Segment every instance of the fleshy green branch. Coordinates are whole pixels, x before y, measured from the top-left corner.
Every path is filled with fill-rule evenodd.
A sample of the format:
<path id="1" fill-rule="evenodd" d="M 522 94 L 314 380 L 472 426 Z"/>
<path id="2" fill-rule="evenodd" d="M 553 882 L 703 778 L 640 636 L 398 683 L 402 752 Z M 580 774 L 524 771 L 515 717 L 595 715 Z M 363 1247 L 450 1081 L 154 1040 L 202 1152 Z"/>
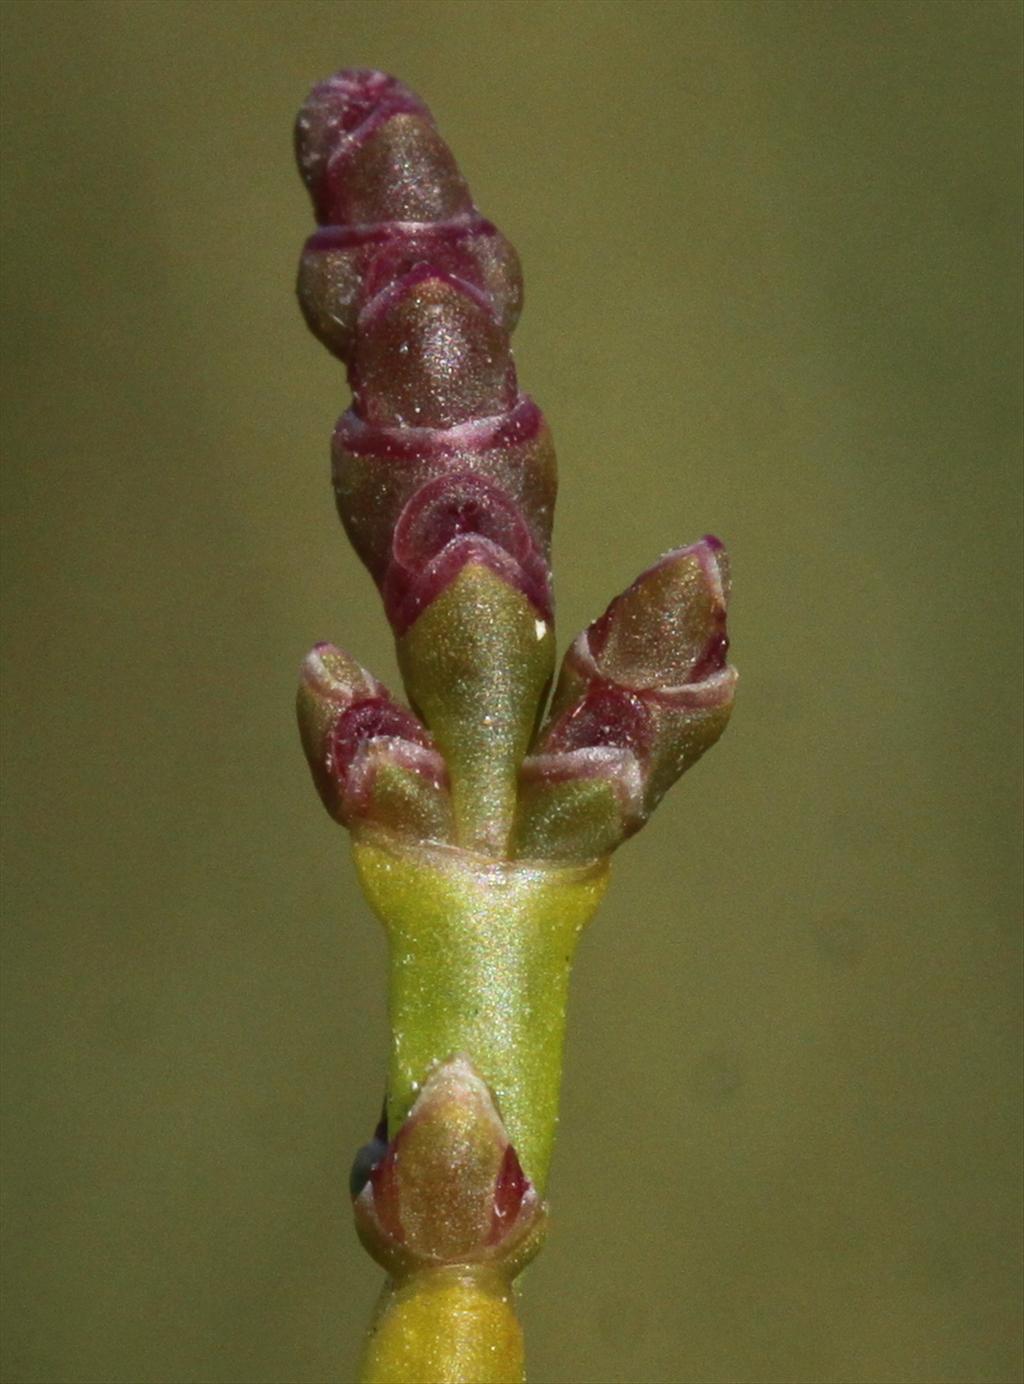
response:
<path id="1" fill-rule="evenodd" d="M 490 1088 L 524 1169 L 538 1189 L 545 1186 L 556 1122 L 569 975 L 578 937 L 598 906 L 607 882 L 607 860 L 555 868 L 543 862 L 504 862 L 441 846 L 409 852 L 392 838 L 370 836 L 355 842 L 355 859 L 363 891 L 387 930 L 391 953 L 390 997 L 393 1038 L 388 1084 L 388 1127 L 400 1129 L 422 1082 L 441 1054 L 466 1053 Z"/>
<path id="2" fill-rule="evenodd" d="M 549 551 L 557 479 L 550 435 L 537 405 L 519 392 L 509 339 L 522 303 L 516 252 L 477 208 L 423 101 L 386 73 L 343 71 L 314 87 L 297 120 L 295 147 L 320 228 L 306 244 L 299 271 L 299 298 L 310 328 L 346 364 L 353 400 L 336 427 L 332 447 L 335 496 L 345 530 L 383 595 L 410 708 L 339 648 L 318 644 L 303 665 L 298 704 L 302 742 L 327 811 L 351 831 L 359 880 L 389 939 L 392 1046 L 384 1120 L 354 1164 L 351 1187 L 359 1237 L 389 1275 L 368 1342 L 362 1377 L 369 1384 L 483 1384 L 522 1380 L 524 1355 L 510 1284 L 544 1238 L 546 1181 L 556 1123 L 569 973 L 577 938 L 603 895 L 610 853 L 643 823 L 669 785 L 719 737 L 731 710 L 736 673 L 726 664 L 728 572 L 721 544 L 711 537 L 661 558 L 575 640 L 565 658 L 551 708 L 538 733 L 555 660 Z"/>

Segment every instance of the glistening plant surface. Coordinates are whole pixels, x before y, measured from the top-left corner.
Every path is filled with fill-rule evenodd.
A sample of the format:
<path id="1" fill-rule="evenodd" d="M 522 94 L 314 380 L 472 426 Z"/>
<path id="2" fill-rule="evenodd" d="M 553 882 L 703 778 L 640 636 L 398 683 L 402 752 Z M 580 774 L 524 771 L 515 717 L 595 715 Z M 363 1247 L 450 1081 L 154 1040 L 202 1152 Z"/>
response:
<path id="1" fill-rule="evenodd" d="M 353 1240 L 344 1169 L 378 1117 L 388 1063 L 387 946 L 348 860 L 349 842 L 313 793 L 291 713 L 297 663 L 316 639 L 334 638 L 405 700 L 376 590 L 335 520 L 325 443 L 348 398 L 343 367 L 310 336 L 290 290 L 301 241 L 316 227 L 292 160 L 291 121 L 312 80 L 341 65 L 388 66 L 427 98 L 476 198 L 522 257 L 527 302 L 512 339 L 521 387 L 544 407 L 561 463 L 554 540 L 557 655 L 655 555 L 712 529 L 728 541 L 736 590 L 728 621 L 742 680 L 730 729 L 614 860 L 607 890 L 573 963 L 548 1235 L 519 1296 L 531 1373 L 548 1384 L 763 1380 L 787 1384 L 1001 1384 L 1023 1377 L 1020 1355 L 1020 276 L 1020 10 L 1010 1 L 707 0 L 698 6 L 433 0 L 428 43 L 419 0 L 7 1 L 0 9 L 4 46 L 3 458 L 3 904 L 5 1214 L 0 1377 L 25 1384 L 312 1384 L 355 1379 L 364 1326 L 383 1275 Z"/>
<path id="2" fill-rule="evenodd" d="M 390 1275 L 363 1361 L 366 1381 L 443 1379 L 474 1384 L 522 1378 L 522 1344 L 509 1284 L 542 1242 L 547 1211 L 542 1200 L 556 1124 L 569 970 L 577 937 L 601 899 L 611 852 L 643 824 L 668 787 L 718 739 L 730 715 L 736 675 L 727 662 L 728 568 L 721 543 L 711 536 L 661 557 L 572 642 L 545 715 L 555 661 L 550 546 L 557 476 L 550 433 L 536 404 L 519 391 L 509 338 L 523 300 L 518 258 L 500 232 L 480 214 L 425 105 L 401 83 L 379 71 L 341 71 L 314 88 L 296 122 L 297 157 L 320 226 L 302 252 L 298 294 L 309 326 L 347 367 L 353 402 L 334 430 L 333 472 L 338 514 L 378 587 L 393 630 L 408 708 L 344 651 L 318 644 L 304 663 L 298 706 L 303 742 L 324 806 L 350 830 L 363 891 L 387 930 L 391 954 L 392 1051 L 383 1122 L 357 1159 L 351 1186 L 360 1237 Z"/>

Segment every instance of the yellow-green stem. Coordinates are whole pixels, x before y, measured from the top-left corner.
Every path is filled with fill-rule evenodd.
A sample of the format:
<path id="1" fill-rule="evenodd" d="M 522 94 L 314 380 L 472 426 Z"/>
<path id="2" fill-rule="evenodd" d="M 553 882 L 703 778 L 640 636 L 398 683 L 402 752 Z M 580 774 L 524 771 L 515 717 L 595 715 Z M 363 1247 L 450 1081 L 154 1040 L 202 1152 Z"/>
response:
<path id="1" fill-rule="evenodd" d="M 523 1384 L 524 1372 L 522 1331 L 515 1312 L 513 1291 L 507 1279 L 492 1270 L 461 1268 L 423 1270 L 399 1284 L 389 1279 L 382 1293 L 363 1358 L 360 1384 Z"/>
<path id="2" fill-rule="evenodd" d="M 388 1088 L 388 1128 L 392 1136 L 400 1127 L 426 1075 L 435 1064 L 457 1053 L 466 1055 L 494 1093 L 504 1123 L 527 1176 L 542 1190 L 546 1180 L 556 1123 L 570 966 L 578 937 L 600 902 L 607 880 L 607 860 L 570 868 L 542 862 L 502 862 L 452 848 L 410 845 L 380 833 L 362 835 L 354 844 L 356 865 L 368 900 L 387 930 L 390 947 L 390 1007 L 393 1038 Z"/>

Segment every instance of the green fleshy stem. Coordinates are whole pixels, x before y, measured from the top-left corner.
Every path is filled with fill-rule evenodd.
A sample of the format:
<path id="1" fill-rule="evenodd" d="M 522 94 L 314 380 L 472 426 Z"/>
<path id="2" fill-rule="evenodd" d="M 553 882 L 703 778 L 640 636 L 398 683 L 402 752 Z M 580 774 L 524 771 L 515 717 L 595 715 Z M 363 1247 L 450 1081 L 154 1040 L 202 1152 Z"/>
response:
<path id="1" fill-rule="evenodd" d="M 398 660 L 410 699 L 431 730 L 450 772 L 457 842 L 466 849 L 504 856 L 516 809 L 518 772 L 533 733 L 538 709 L 551 678 L 554 658 L 553 628 L 525 595 L 485 565 L 470 563 L 397 640 Z"/>
<path id="2" fill-rule="evenodd" d="M 514 1291 L 506 1277 L 492 1270 L 455 1267 L 423 1271 L 398 1284 L 390 1279 L 382 1292 L 364 1351 L 359 1384 L 524 1384 L 523 1334 L 515 1310 Z"/>
<path id="3" fill-rule="evenodd" d="M 569 976 L 577 938 L 598 906 L 607 882 L 608 860 L 570 866 L 536 861 L 507 862 L 444 846 L 414 845 L 384 832 L 366 833 L 354 840 L 355 863 L 367 899 L 387 931 L 390 947 L 390 1010 L 393 1037 L 388 1086 L 388 1131 L 394 1137 L 432 1066 L 454 1054 L 466 1054 L 490 1088 L 525 1173 L 542 1193 L 547 1177 L 557 1117 Z"/>

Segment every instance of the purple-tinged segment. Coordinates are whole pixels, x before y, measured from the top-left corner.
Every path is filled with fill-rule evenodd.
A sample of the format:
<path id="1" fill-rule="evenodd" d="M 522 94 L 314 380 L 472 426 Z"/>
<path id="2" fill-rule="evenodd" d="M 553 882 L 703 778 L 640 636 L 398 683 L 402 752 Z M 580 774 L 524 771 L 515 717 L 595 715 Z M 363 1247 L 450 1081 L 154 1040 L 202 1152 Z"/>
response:
<path id="1" fill-rule="evenodd" d="M 390 557 L 390 531 L 405 503 L 424 480 L 473 454 L 507 491 L 545 555 L 550 536 L 555 476 L 550 441 L 535 406 L 519 397 L 508 338 L 521 304 L 521 278 L 516 254 L 492 224 L 478 214 L 424 104 L 387 74 L 357 70 L 339 73 L 315 87 L 296 127 L 300 167 L 325 227 L 308 241 L 299 282 L 303 306 L 312 328 L 347 362 L 355 401 L 335 440 L 336 487 L 342 519 L 379 584 L 384 580 Z M 359 471 L 358 456 L 414 460 L 421 475 L 401 478 L 396 486 L 379 476 L 367 480 L 401 492 L 400 504 L 359 504 L 344 472 Z M 426 200 L 415 209 L 404 200 L 413 187 Z"/>
<path id="2" fill-rule="evenodd" d="M 353 71 L 337 73 L 312 89 L 295 125 L 296 156 L 319 222 L 339 226 L 385 220 L 438 220 L 437 207 L 450 205 L 452 210 L 469 210 L 469 198 L 450 150 L 441 138 L 427 107 L 407 86 L 382 72 Z"/>
<path id="3" fill-rule="evenodd" d="M 317 216 L 322 223 L 357 225 L 388 221 L 435 222 L 470 214 L 474 209 L 470 193 L 449 148 L 430 120 L 414 113 L 400 112 L 370 119 L 352 139 L 339 146 L 326 165 Z"/>
<path id="4" fill-rule="evenodd" d="M 340 70 L 313 86 L 297 118 L 295 132 L 297 157 L 304 180 L 311 186 L 315 185 L 328 160 L 345 137 L 351 136 L 373 115 L 403 112 L 429 117 L 429 109 L 411 90 L 396 78 L 382 71 L 370 69 Z"/>
<path id="5" fill-rule="evenodd" d="M 336 782 L 343 785 L 361 748 L 369 741 L 379 737 L 399 739 L 424 747 L 431 747 L 430 738 L 422 724 L 407 710 L 396 703 L 388 696 L 379 696 L 369 699 L 355 702 L 340 715 L 328 732 L 326 748 L 327 769 Z"/>
<path id="6" fill-rule="evenodd" d="M 465 296 L 480 312 L 494 317 L 493 305 L 485 291 L 471 278 L 466 277 L 453 268 L 443 267 L 421 256 L 415 257 L 409 263 L 404 256 L 393 255 L 391 263 L 378 261 L 375 267 L 380 271 L 375 283 L 370 273 L 364 283 L 364 301 L 358 324 L 361 332 L 367 333 L 384 322 L 402 305 L 402 300 L 414 298 L 416 290 L 424 286 L 436 286 L 438 291 L 446 288 L 452 293 Z M 389 267 L 399 272 L 388 273 Z"/>
<path id="7" fill-rule="evenodd" d="M 512 1272 L 539 1246 L 545 1211 L 536 1190 L 524 1173 L 488 1089 L 466 1057 L 455 1056 L 433 1068 L 406 1119 L 352 1200 L 357 1228 L 369 1251 L 390 1271 L 402 1271 L 434 1265 L 491 1264 Z"/>
<path id="8" fill-rule="evenodd" d="M 726 662 L 728 643 L 726 620 L 729 585 L 728 561 L 722 543 L 708 536 L 692 546 L 672 551 L 639 576 L 569 648 L 548 720 L 551 728 L 572 708 L 584 705 L 597 687 L 614 686 L 639 698 L 648 709 L 694 710 L 703 707 L 718 707 L 731 697 L 735 675 Z"/>
<path id="9" fill-rule="evenodd" d="M 549 754 L 563 754 L 570 751 L 600 747 L 620 747 L 640 756 L 647 751 L 651 737 L 651 717 L 642 700 L 637 694 L 608 682 L 596 680 L 588 685 L 583 695 L 552 724 L 544 740 L 544 753 Z"/>
<path id="10" fill-rule="evenodd" d="M 351 353 L 359 310 L 391 283 L 423 264 L 471 285 L 485 296 L 495 317 L 507 333 L 512 333 L 522 306 L 522 279 L 517 253 L 495 226 L 476 212 L 448 222 L 416 224 L 389 222 L 371 226 L 322 228 L 307 240 L 300 262 L 297 292 L 308 325 L 332 352 L 347 362 Z"/>
<path id="11" fill-rule="evenodd" d="M 486 568 L 500 578 L 509 587 L 522 593 L 532 603 L 541 622 L 550 621 L 552 614 L 551 588 L 546 565 L 538 555 L 532 553 L 525 563 L 519 563 L 494 541 L 477 534 L 467 533 L 454 538 L 420 569 L 413 571 L 396 562 L 390 566 L 381 588 L 387 614 L 397 638 L 406 633 L 423 611 L 448 589 L 467 566 L 475 565 Z"/>
<path id="12" fill-rule="evenodd" d="M 495 1184 L 493 1200 L 493 1219 L 488 1241 L 490 1245 L 498 1244 L 507 1234 L 518 1216 L 531 1185 L 523 1170 L 514 1146 L 508 1143 Z"/>
<path id="13" fill-rule="evenodd" d="M 410 495 L 395 520 L 390 520 L 391 506 L 378 504 L 378 520 L 389 515 L 378 531 L 380 541 L 390 537 L 390 554 L 377 556 L 371 568 L 380 585 L 387 613 L 397 633 L 402 634 L 417 617 L 454 579 L 469 561 L 484 564 L 529 598 L 544 621 L 551 618 L 550 576 L 545 552 L 539 546 L 518 505 L 498 483 L 474 471 L 447 471 L 432 476 Z"/>
<path id="14" fill-rule="evenodd" d="M 546 562 L 557 486 L 554 454 L 548 429 L 533 401 L 523 396 L 509 412 L 445 429 L 403 429 L 370 427 L 350 411 L 338 422 L 333 445 L 333 478 L 338 509 L 351 542 L 379 585 L 383 581 L 392 557 L 392 536 L 407 506 L 426 485 L 471 473 L 489 484 L 512 504 L 531 535 L 535 548 Z"/>
<path id="15" fill-rule="evenodd" d="M 382 73 L 337 73 L 314 90 L 297 128 L 299 161 L 322 228 L 307 243 L 300 268 L 299 295 L 310 327 L 347 365 L 354 403 L 333 438 L 333 474 L 338 510 L 350 538 L 380 589 L 399 643 L 399 662 L 411 700 L 430 726 L 449 766 L 456 843 L 500 855 L 515 817 L 515 781 L 550 680 L 553 644 L 548 559 L 556 484 L 551 437 L 536 406 L 519 394 L 509 338 L 521 305 L 521 276 L 515 250 L 477 210 L 447 146 L 420 100 Z M 402 737 L 377 736 L 354 755 L 343 802 L 353 804 L 354 783 L 377 773 L 380 744 Z M 384 772 L 389 792 L 395 790 L 395 774 Z"/>
<path id="16" fill-rule="evenodd" d="M 601 778 L 616 782 L 624 809 L 637 802 L 642 784 L 637 758 L 633 751 L 621 745 L 588 745 L 573 749 L 532 754 L 525 759 L 520 775 L 523 785 L 554 785 L 589 778 Z"/>
<path id="17" fill-rule="evenodd" d="M 474 534 L 492 541 L 522 564 L 532 551 L 532 537 L 515 505 L 499 487 L 485 478 L 470 472 L 437 477 L 420 488 L 405 506 L 395 527 L 392 549 L 393 560 L 414 571 L 422 567 L 452 540 L 465 534 Z"/>
<path id="18" fill-rule="evenodd" d="M 719 540 L 709 535 L 693 545 L 670 552 L 639 576 L 586 632 L 586 644 L 597 672 L 623 685 L 641 689 L 672 687 L 697 682 L 724 667 L 728 646 L 726 620 L 729 579 L 726 552 Z"/>
<path id="19" fill-rule="evenodd" d="M 360 314 L 349 366 L 354 411 L 373 426 L 446 428 L 477 418 L 508 412 L 519 397 L 507 333 L 496 319 L 490 301 L 479 289 L 425 265 L 420 265 L 376 295 Z"/>
<path id="20" fill-rule="evenodd" d="M 436 750 L 399 737 L 379 735 L 361 741 L 344 782 L 344 818 L 353 829 L 367 825 L 420 842 L 452 843 L 453 835 L 453 817 L 449 778 L 444 760 Z"/>
<path id="21" fill-rule="evenodd" d="M 524 852 L 569 859 L 601 840 L 608 851 L 641 825 L 669 786 L 719 739 L 731 712 L 737 673 L 726 662 L 728 643 L 726 616 L 729 584 L 726 554 L 719 540 L 708 536 L 692 546 L 669 553 L 611 602 L 606 612 L 575 640 L 564 660 L 548 719 L 522 772 L 522 806 L 516 834 Z M 618 795 L 622 810 L 617 822 L 612 800 L 583 785 L 596 776 L 625 788 L 619 776 L 626 761 L 587 761 L 610 747 L 628 755 L 634 788 Z M 573 777 L 581 787 L 572 791 Z"/>
<path id="22" fill-rule="evenodd" d="M 502 452 L 536 442 L 547 431 L 543 414 L 532 398 L 519 394 L 512 408 L 447 427 L 389 427 L 372 424 L 350 410 L 337 421 L 334 438 L 336 452 L 371 460 L 416 462 L 425 460 L 460 462 L 467 456 L 475 456 L 494 451 Z"/>
<path id="23" fill-rule="evenodd" d="M 392 698 L 385 687 L 339 649 L 329 644 L 318 644 L 303 663 L 297 705 L 302 741 L 318 792 L 330 815 L 349 827 L 370 820 L 397 830 L 415 828 L 437 840 L 450 819 L 446 770 L 431 738 L 421 722 Z"/>
<path id="24" fill-rule="evenodd" d="M 434 270 L 471 286 L 483 299 L 506 332 L 510 333 L 517 322 L 522 302 L 521 270 L 515 251 L 495 226 L 477 213 L 458 220 L 414 227 L 401 226 L 402 234 L 392 234 L 366 257 L 362 288 L 362 302 L 372 301 L 389 283 L 397 281 L 417 266 L 430 265 Z"/>
<path id="25" fill-rule="evenodd" d="M 347 362 L 354 338 L 356 312 L 391 281 L 400 278 L 416 265 L 427 264 L 477 287 L 487 296 L 495 316 L 509 334 L 515 325 L 522 305 L 522 276 L 517 254 L 503 235 L 471 205 L 464 205 L 467 196 L 459 198 L 456 214 L 444 217 L 421 215 L 414 219 L 359 219 L 355 225 L 348 215 L 339 223 L 323 225 L 306 243 L 301 257 L 298 284 L 300 302 L 309 327 L 339 357 Z M 379 167 L 377 174 L 383 186 L 391 186 L 398 171 Z"/>
<path id="26" fill-rule="evenodd" d="M 577 862 L 592 861 L 608 854 L 644 822 L 642 766 L 633 752 L 621 747 L 601 746 L 527 757 L 520 776 L 519 808 L 514 835 L 514 854 L 521 859 L 552 859 Z"/>

